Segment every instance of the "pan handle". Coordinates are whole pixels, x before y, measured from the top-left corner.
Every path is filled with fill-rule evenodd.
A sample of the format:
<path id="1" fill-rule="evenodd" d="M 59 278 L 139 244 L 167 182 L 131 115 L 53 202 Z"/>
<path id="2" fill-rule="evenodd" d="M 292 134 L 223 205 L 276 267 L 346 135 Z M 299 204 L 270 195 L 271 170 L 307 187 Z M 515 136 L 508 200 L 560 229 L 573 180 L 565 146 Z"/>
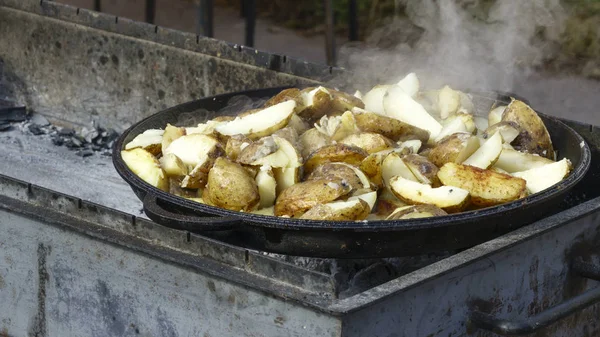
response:
<path id="1" fill-rule="evenodd" d="M 147 193 L 143 201 L 143 209 L 147 216 L 152 220 L 160 224 L 171 228 L 193 232 L 211 231 L 228 230 L 241 224 L 243 221 L 236 217 L 214 216 L 191 216 L 174 213 L 166 210 L 158 204 L 158 198 L 151 193 Z"/>
<path id="2" fill-rule="evenodd" d="M 472 325 L 477 328 L 493 332 L 499 335 L 527 335 L 535 332 L 568 316 L 576 312 L 592 305 L 600 301 L 600 286 L 596 287 L 542 312 L 534 316 L 516 320 L 501 319 L 489 314 L 478 311 L 472 311 L 469 320 Z M 600 281 L 600 266 L 586 262 L 579 258 L 573 261 L 572 267 L 580 276 L 598 281 Z"/>

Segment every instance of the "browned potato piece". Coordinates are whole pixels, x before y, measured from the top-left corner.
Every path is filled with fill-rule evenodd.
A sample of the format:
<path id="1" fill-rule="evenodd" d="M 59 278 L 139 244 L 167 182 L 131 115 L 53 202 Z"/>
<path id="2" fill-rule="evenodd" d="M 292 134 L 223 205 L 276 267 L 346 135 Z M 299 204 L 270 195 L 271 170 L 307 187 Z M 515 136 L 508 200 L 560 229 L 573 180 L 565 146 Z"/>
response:
<path id="1" fill-rule="evenodd" d="M 208 175 L 208 181 L 202 197 L 207 204 L 235 211 L 251 211 L 255 209 L 259 202 L 260 198 L 257 185 L 255 181 L 240 164 L 235 163 L 225 158 L 221 157 L 216 160 L 214 165 Z"/>
<path id="2" fill-rule="evenodd" d="M 333 116 L 330 114 L 327 116 L 323 116 L 315 126 L 318 131 L 327 136 L 334 141 L 338 141 L 348 136 L 359 132 L 354 116 L 350 111 L 347 111 L 338 116 Z"/>
<path id="3" fill-rule="evenodd" d="M 164 131 L 162 138 L 161 148 L 163 153 L 174 140 L 185 135 L 186 133 L 184 128 L 172 126 L 171 124 L 167 124 Z"/>
<path id="4" fill-rule="evenodd" d="M 393 147 L 394 143 L 389 139 L 377 133 L 363 132 L 362 133 L 354 134 L 348 136 L 339 141 L 340 143 L 358 147 L 364 150 L 369 154 L 375 153 Z"/>
<path id="5" fill-rule="evenodd" d="M 394 141 L 398 141 L 412 139 L 418 139 L 425 143 L 429 140 L 429 132 L 411 125 L 405 123 L 395 119 L 383 116 L 370 112 L 362 111 L 355 109 L 353 111 L 356 122 L 356 124 L 361 131 L 378 133 Z"/>
<path id="6" fill-rule="evenodd" d="M 161 145 L 163 138 L 164 131 L 156 129 L 150 129 L 136 136 L 133 140 L 126 144 L 125 149 L 130 150 L 136 148 L 142 148 L 150 153 L 155 156 L 161 154 Z"/>
<path id="7" fill-rule="evenodd" d="M 366 219 L 370 212 L 370 209 L 368 203 L 360 199 L 352 199 L 354 200 L 342 201 L 336 201 L 324 204 L 319 204 L 309 210 L 300 217 L 300 219 L 325 220 L 344 221 L 353 221 Z"/>
<path id="8" fill-rule="evenodd" d="M 489 170 L 485 170 L 470 166 L 451 163 L 447 163 L 438 171 L 438 176 L 443 184 L 447 186 L 453 186 L 470 191 L 471 197 L 471 201 L 473 205 L 480 207 L 485 207 L 492 206 L 516 200 L 524 196 L 526 192 L 526 182 L 525 180 Z"/>
<path id="9" fill-rule="evenodd" d="M 273 137 L 269 136 L 270 137 L 265 137 L 245 147 L 239 154 L 236 161 L 242 164 L 250 165 L 259 159 L 267 156 L 277 151 L 278 147 Z"/>
<path id="10" fill-rule="evenodd" d="M 169 180 L 169 193 L 174 194 L 174 195 L 186 198 L 193 198 L 197 197 L 197 190 L 195 189 L 188 189 L 181 187 L 182 181 L 183 180 L 179 177 L 170 177 Z"/>
<path id="11" fill-rule="evenodd" d="M 309 174 L 318 166 L 330 162 L 344 162 L 358 167 L 362 161 L 367 157 L 368 153 L 362 149 L 357 147 L 339 143 L 337 144 L 329 145 L 321 148 L 312 153 L 307 159 L 304 165 L 305 173 Z"/>
<path id="12" fill-rule="evenodd" d="M 294 145 L 298 143 L 299 139 L 299 136 L 295 129 L 291 127 L 288 127 L 281 129 L 274 133 L 273 135 L 278 136 L 282 138 L 287 140 L 289 142 Z"/>
<path id="13" fill-rule="evenodd" d="M 438 167 L 426 158 L 417 154 L 410 154 L 401 158 L 410 170 L 418 181 L 422 183 L 431 185 L 434 187 L 439 186 L 439 180 L 437 176 L 438 171 Z"/>
<path id="14" fill-rule="evenodd" d="M 315 128 L 311 128 L 305 132 L 300 136 L 300 140 L 301 152 L 303 158 L 308 158 L 311 153 L 327 145 L 331 145 L 331 139 L 327 136 L 320 132 Z"/>
<path id="15" fill-rule="evenodd" d="M 371 181 L 374 184 L 379 188 L 382 188 L 384 185 L 382 175 L 382 164 L 384 160 L 393 150 L 385 150 L 379 152 L 370 154 L 362 161 L 359 167 Z"/>
<path id="16" fill-rule="evenodd" d="M 359 108 L 364 109 L 364 103 L 358 98 L 354 96 L 347 93 L 328 88 L 327 90 L 331 93 L 332 97 L 331 112 L 340 112 L 342 113 L 346 111 L 351 110 L 356 107 Z"/>
<path id="17" fill-rule="evenodd" d="M 403 207 L 408 205 L 396 197 L 391 191 L 387 189 L 383 189 L 380 194 L 377 200 L 375 207 L 375 213 L 380 216 L 381 216 L 385 219 L 387 217 L 392 213 L 398 208 Z"/>
<path id="18" fill-rule="evenodd" d="M 513 122 L 500 122 L 488 127 L 483 134 L 483 139 L 487 139 L 495 134 L 493 133 L 499 132 L 501 135 L 504 143 L 511 143 L 517 138 L 520 133 L 518 125 Z"/>
<path id="19" fill-rule="evenodd" d="M 300 97 L 303 107 L 296 111 L 297 115 L 307 121 L 315 121 L 328 113 L 331 109 L 333 99 L 331 94 L 325 87 L 319 87 L 315 88 L 307 88 L 300 91 Z"/>
<path id="20" fill-rule="evenodd" d="M 288 123 L 288 127 L 290 127 L 294 129 L 298 135 L 300 135 L 307 131 L 310 127 L 308 123 L 307 123 L 301 118 L 296 114 L 294 112 L 291 117 Z"/>
<path id="21" fill-rule="evenodd" d="M 416 182 L 397 176 L 390 180 L 391 191 L 401 200 L 409 204 L 415 205 L 422 204 L 432 204 L 440 208 L 449 213 L 454 213 L 462 211 L 469 205 L 470 199 L 470 193 L 466 190 L 458 187 L 450 186 L 442 186 L 433 188 L 429 185 Z"/>
<path id="22" fill-rule="evenodd" d="M 169 189 L 167 176 L 162 169 L 157 159 L 149 152 L 139 147 L 138 147 L 125 151 L 121 151 L 121 155 L 124 162 L 133 173 L 146 182 L 151 185 L 165 191 Z"/>
<path id="23" fill-rule="evenodd" d="M 188 174 L 188 168 L 176 155 L 172 153 L 168 153 L 160 158 L 159 161 L 161 167 L 164 171 L 167 176 L 175 177 L 184 176 Z"/>
<path id="24" fill-rule="evenodd" d="M 275 207 L 275 215 L 280 216 L 299 217 L 307 211 L 317 205 L 333 201 L 351 192 L 351 188 L 349 184 L 344 184 L 340 181 L 318 180 L 310 180 L 293 185 L 283 191 L 276 200 Z"/>
<path id="25" fill-rule="evenodd" d="M 356 168 L 345 163 L 326 163 L 319 166 L 305 179 L 308 180 L 313 180 L 346 181 L 351 186 L 352 190 L 362 189 L 370 187 L 370 183 L 363 173 L 363 179 L 359 178 L 360 171 Z"/>
<path id="26" fill-rule="evenodd" d="M 239 154 L 248 146 L 254 142 L 244 135 L 235 135 L 228 138 L 225 148 L 225 153 L 229 159 L 233 161 L 237 161 Z"/>
<path id="27" fill-rule="evenodd" d="M 439 167 L 444 165 L 445 163 L 450 162 L 461 163 L 472 155 L 479 147 L 480 143 L 477 137 L 468 133 L 455 133 L 441 140 L 436 146 L 431 149 L 427 155 L 428 159 L 434 164 Z"/>
<path id="28" fill-rule="evenodd" d="M 300 94 L 300 90 L 297 88 L 290 88 L 281 91 L 275 96 L 265 102 L 264 107 L 269 107 L 281 103 L 285 101 L 292 100 L 296 101 L 297 107 L 301 106 Z"/>
<path id="29" fill-rule="evenodd" d="M 297 183 L 301 180 L 301 167 L 297 167 L 295 168 L 273 168 L 273 172 L 275 177 L 276 183 L 276 190 L 277 196 L 284 190 L 293 185 Z"/>
<path id="30" fill-rule="evenodd" d="M 434 205 L 424 204 L 422 205 L 416 205 L 400 207 L 395 210 L 385 220 L 397 220 L 415 218 L 430 217 L 447 215 L 448 213 Z"/>
<path id="31" fill-rule="evenodd" d="M 554 159 L 554 151 L 550 136 L 542 120 L 533 109 L 523 102 L 518 100 L 513 100 L 506 108 L 502 117 L 502 122 L 512 122 L 520 128 L 520 134 L 511 144 L 515 150 L 528 153 L 536 154 L 549 159 Z"/>

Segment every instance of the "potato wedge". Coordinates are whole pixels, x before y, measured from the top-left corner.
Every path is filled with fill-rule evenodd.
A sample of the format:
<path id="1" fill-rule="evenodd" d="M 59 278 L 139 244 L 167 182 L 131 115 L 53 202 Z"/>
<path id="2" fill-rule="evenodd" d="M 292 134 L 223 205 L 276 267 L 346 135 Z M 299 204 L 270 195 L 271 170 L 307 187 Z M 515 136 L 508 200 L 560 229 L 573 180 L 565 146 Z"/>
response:
<path id="1" fill-rule="evenodd" d="M 501 135 L 504 143 L 510 144 L 512 142 L 516 139 L 520 132 L 518 126 L 516 126 L 511 122 L 499 122 L 487 128 L 483 134 L 483 138 L 486 139 L 498 131 Z"/>
<path id="2" fill-rule="evenodd" d="M 215 157 L 216 154 L 222 152 L 222 148 L 218 141 L 213 137 L 201 134 L 193 134 L 180 137 L 174 140 L 164 152 L 163 155 L 171 153 L 177 156 L 186 165 L 187 165 L 192 169 L 200 163 L 205 162 L 210 157 Z"/>
<path id="3" fill-rule="evenodd" d="M 436 143 L 449 136 L 456 133 L 473 133 L 476 128 L 473 119 L 471 115 L 459 114 L 455 114 L 447 119 L 446 123 L 435 140 Z"/>
<path id="4" fill-rule="evenodd" d="M 439 185 L 439 180 L 437 176 L 438 171 L 438 167 L 426 158 L 417 154 L 410 154 L 403 157 L 402 156 L 402 160 L 409 169 L 414 176 L 420 183 L 427 184 L 431 185 L 435 187 Z"/>
<path id="5" fill-rule="evenodd" d="M 225 148 L 225 153 L 228 158 L 233 161 L 237 161 L 240 153 L 247 147 L 254 142 L 244 135 L 235 135 L 228 138 Z"/>
<path id="6" fill-rule="evenodd" d="M 271 136 L 262 138 L 262 139 L 246 147 L 239 155 L 238 162 L 243 164 L 255 166 L 284 167 L 292 168 L 302 166 L 302 158 L 294 146 L 287 140 L 281 137 L 274 135 Z"/>
<path id="7" fill-rule="evenodd" d="M 542 120 L 533 109 L 523 102 L 518 100 L 513 100 L 507 107 L 502 117 L 502 122 L 511 122 L 520 128 L 520 135 L 510 144 L 518 151 L 541 155 L 549 159 L 553 159 L 555 154 L 550 136 Z"/>
<path id="8" fill-rule="evenodd" d="M 271 206 L 271 207 L 255 210 L 251 211 L 252 214 L 264 215 L 269 216 L 275 216 L 274 211 L 274 206 Z"/>
<path id="9" fill-rule="evenodd" d="M 295 168 L 273 168 L 273 172 L 275 177 L 276 183 L 276 194 L 279 195 L 284 190 L 291 186 L 300 182 L 301 178 L 301 171 L 302 167 L 297 167 Z"/>
<path id="10" fill-rule="evenodd" d="M 446 119 L 451 115 L 456 113 L 460 107 L 460 96 L 458 92 L 446 85 L 439 91 L 438 95 L 438 107 L 441 119 Z"/>
<path id="11" fill-rule="evenodd" d="M 469 191 L 471 198 L 471 203 L 478 207 L 487 207 L 501 204 L 516 200 L 526 195 L 526 184 L 525 180 L 489 170 L 484 170 L 476 167 L 452 163 L 448 163 L 441 167 L 438 173 L 438 177 L 444 185 L 457 187 Z"/>
<path id="12" fill-rule="evenodd" d="M 383 185 L 390 188 L 390 180 L 394 177 L 399 176 L 412 181 L 418 182 L 418 180 L 412 172 L 405 163 L 400 155 L 392 151 L 383 161 L 381 167 L 381 173 L 382 177 Z"/>
<path id="13" fill-rule="evenodd" d="M 307 88 L 300 91 L 300 98 L 302 101 L 302 107 L 296 111 L 299 117 L 300 117 L 307 121 L 315 121 L 319 119 L 331 110 L 333 99 L 332 95 L 327 88 L 321 86 L 316 88 Z"/>
<path id="14" fill-rule="evenodd" d="M 409 124 L 400 121 L 396 119 L 357 109 L 353 109 L 352 112 L 354 116 L 358 129 L 364 132 L 373 132 L 378 133 L 394 141 L 398 141 L 410 139 L 417 139 L 423 142 L 427 142 L 429 138 L 429 132 Z"/>
<path id="15" fill-rule="evenodd" d="M 258 209 L 261 209 L 271 207 L 274 205 L 277 193 L 276 192 L 276 180 L 273 172 L 270 167 L 263 166 L 258 173 L 255 178 L 260 198 Z"/>
<path id="16" fill-rule="evenodd" d="M 386 93 L 383 100 L 383 104 L 386 116 L 397 119 L 403 122 L 428 131 L 430 135 L 430 141 L 435 140 L 442 129 L 441 124 L 430 115 L 422 106 L 406 93 L 399 86 L 391 86 Z"/>
<path id="17" fill-rule="evenodd" d="M 355 133 L 359 132 L 354 116 L 350 111 L 345 111 L 342 115 L 338 116 L 323 116 L 320 120 L 318 124 L 315 124 L 315 128 L 320 132 L 332 140 L 337 141 Z"/>
<path id="18" fill-rule="evenodd" d="M 294 112 L 291 117 L 288 123 L 288 127 L 290 127 L 294 129 L 298 135 L 300 135 L 307 131 L 310 127 L 308 123 L 307 123 L 301 118 L 296 114 Z"/>
<path id="19" fill-rule="evenodd" d="M 309 210 L 300 217 L 300 219 L 322 220 L 351 221 L 362 220 L 366 219 L 370 212 L 369 205 L 364 200 L 358 199 L 342 201 L 336 201 L 324 204 L 319 204 Z"/>
<path id="20" fill-rule="evenodd" d="M 441 140 L 428 154 L 428 159 L 439 168 L 447 162 L 462 163 L 476 151 L 480 147 L 478 138 L 468 133 L 455 133 Z"/>
<path id="21" fill-rule="evenodd" d="M 168 153 L 160 158 L 159 161 L 161 167 L 164 171 L 167 176 L 172 177 L 177 177 L 184 176 L 188 174 L 188 168 L 176 155 L 172 153 Z"/>
<path id="22" fill-rule="evenodd" d="M 359 167 L 362 172 L 369 178 L 369 180 L 379 188 L 381 188 L 384 186 L 382 176 L 382 164 L 384 160 L 392 151 L 391 148 L 390 150 L 386 150 L 375 153 L 369 155 L 360 163 Z"/>
<path id="23" fill-rule="evenodd" d="M 204 189 L 203 198 L 207 204 L 235 211 L 252 211 L 257 207 L 260 201 L 260 196 L 256 182 L 240 164 L 231 161 L 219 156 L 216 160 L 208 175 L 208 183 Z"/>
<path id="24" fill-rule="evenodd" d="M 401 207 L 410 206 L 404 202 L 399 199 L 388 189 L 382 189 L 379 194 L 374 209 L 375 214 L 384 218 L 386 218 L 397 209 Z"/>
<path id="25" fill-rule="evenodd" d="M 317 167 L 305 180 L 325 180 L 336 181 L 340 180 L 345 182 L 350 185 L 352 190 L 365 189 L 370 189 L 370 182 L 364 173 L 354 166 L 341 162 L 336 162 L 332 163 L 326 163 Z"/>
<path id="26" fill-rule="evenodd" d="M 362 149 L 357 147 L 338 143 L 322 147 L 311 154 L 307 159 L 304 165 L 305 174 L 309 174 L 318 166 L 330 162 L 344 162 L 358 167 L 362 161 L 367 157 L 368 153 Z"/>
<path id="27" fill-rule="evenodd" d="M 503 149 L 499 157 L 494 166 L 506 171 L 510 173 L 525 171 L 553 163 L 553 161 L 544 157 L 527 153 L 523 153 L 515 150 L 509 149 Z"/>
<path id="28" fill-rule="evenodd" d="M 311 153 L 323 147 L 331 144 L 331 138 L 320 132 L 316 128 L 312 128 L 300 135 L 299 143 L 301 148 L 301 153 L 303 158 L 308 158 Z"/>
<path id="29" fill-rule="evenodd" d="M 400 207 L 395 210 L 388 216 L 387 216 L 386 220 L 397 220 L 417 218 L 421 218 L 447 215 L 448 213 L 438 207 L 434 205 L 422 204 L 424 205 L 413 205 Z"/>
<path id="30" fill-rule="evenodd" d="M 164 130 L 151 129 L 145 131 L 137 136 L 125 146 L 125 150 L 130 150 L 136 148 L 142 148 L 150 153 L 155 156 L 161 153 Z"/>
<path id="31" fill-rule="evenodd" d="M 496 162 L 500 155 L 502 151 L 502 138 L 499 132 L 497 132 L 488 139 L 470 156 L 463 162 L 464 165 L 468 165 L 484 169 L 491 167 Z"/>
<path id="32" fill-rule="evenodd" d="M 236 118 L 232 121 L 221 123 L 215 127 L 215 131 L 224 136 L 231 136 L 239 134 L 245 135 L 251 139 L 258 139 L 264 136 L 268 136 L 287 125 L 293 113 L 296 106 L 296 102 L 292 100 L 288 100 L 283 102 L 244 116 Z"/>
<path id="33" fill-rule="evenodd" d="M 189 189 L 182 187 L 182 178 L 180 177 L 169 177 L 169 193 L 173 194 L 174 195 L 186 198 L 195 198 L 197 195 L 197 190 L 195 189 Z"/>
<path id="34" fill-rule="evenodd" d="M 412 97 L 415 97 L 419 91 L 420 85 L 417 75 L 413 72 L 408 74 L 396 84 L 407 94 Z"/>
<path id="35" fill-rule="evenodd" d="M 375 153 L 387 149 L 391 148 L 395 145 L 391 140 L 382 135 L 377 133 L 365 132 L 360 132 L 362 133 L 353 134 L 346 137 L 340 140 L 340 143 L 352 146 L 356 146 L 364 150 L 369 154 Z"/>
<path id="36" fill-rule="evenodd" d="M 565 158 L 561 160 L 525 171 L 512 173 L 513 176 L 524 179 L 526 183 L 527 190 L 532 194 L 543 191 L 562 181 L 569 173 L 572 167 L 571 162 Z"/>
<path id="37" fill-rule="evenodd" d="M 387 91 L 390 86 L 388 85 L 377 85 L 364 95 L 363 99 L 362 99 L 365 105 L 365 110 L 378 114 L 386 116 L 386 114 L 383 103 L 383 99 Z"/>
<path id="38" fill-rule="evenodd" d="M 196 189 L 205 187 L 208 179 L 208 175 L 215 162 L 217 158 L 224 154 L 224 150 L 218 145 L 210 149 L 192 169 L 183 179 L 182 182 L 181 187 L 186 188 L 191 188 Z"/>
<path id="39" fill-rule="evenodd" d="M 502 118 L 507 106 L 499 106 L 495 107 L 489 112 L 488 117 L 488 127 L 498 123 L 502 121 L 503 118 Z"/>
<path id="40" fill-rule="evenodd" d="M 172 124 L 167 124 L 164 131 L 162 138 L 161 148 L 161 152 L 165 152 L 169 145 L 176 139 L 185 135 L 187 133 L 186 132 L 185 128 L 177 127 L 170 125 Z"/>
<path id="41" fill-rule="evenodd" d="M 464 209 L 470 203 L 470 195 L 468 191 L 457 187 L 444 186 L 433 188 L 429 185 L 420 183 L 403 178 L 399 176 L 395 176 L 390 181 L 391 191 L 401 200 L 409 204 L 431 204 L 440 208 L 449 213 L 455 213 Z"/>
<path id="42" fill-rule="evenodd" d="M 263 107 L 266 108 L 276 105 L 283 102 L 292 100 L 296 102 L 296 109 L 302 108 L 302 101 L 300 98 L 301 93 L 299 88 L 289 88 L 283 90 L 273 97 L 266 101 Z"/>
<path id="43" fill-rule="evenodd" d="M 331 93 L 332 99 L 331 108 L 331 112 L 340 112 L 342 113 L 346 111 L 351 110 L 356 107 L 363 109 L 365 106 L 361 99 L 347 93 L 332 89 L 327 89 Z"/>
<path id="44" fill-rule="evenodd" d="M 352 196 L 349 197 L 348 200 L 360 199 L 366 202 L 369 206 L 369 212 L 374 209 L 375 205 L 377 201 L 377 192 L 369 189 L 361 189 L 354 192 L 353 192 Z"/>
<path id="45" fill-rule="evenodd" d="M 327 203 L 335 200 L 351 192 L 350 184 L 344 184 L 340 181 L 318 180 L 311 180 L 302 182 L 289 187 L 282 192 L 277 199 L 275 205 L 275 215 L 280 216 L 299 217 L 307 211 L 317 205 Z"/>
<path id="46" fill-rule="evenodd" d="M 147 183 L 164 191 L 168 191 L 169 187 L 168 180 L 157 159 L 149 152 L 140 147 L 136 147 L 129 150 L 121 151 L 121 157 L 130 170 L 141 179 Z"/>
<path id="47" fill-rule="evenodd" d="M 490 125 L 489 125 L 488 121 L 485 117 L 477 116 L 473 116 L 473 120 L 475 125 L 478 132 L 478 134 L 485 132 Z"/>

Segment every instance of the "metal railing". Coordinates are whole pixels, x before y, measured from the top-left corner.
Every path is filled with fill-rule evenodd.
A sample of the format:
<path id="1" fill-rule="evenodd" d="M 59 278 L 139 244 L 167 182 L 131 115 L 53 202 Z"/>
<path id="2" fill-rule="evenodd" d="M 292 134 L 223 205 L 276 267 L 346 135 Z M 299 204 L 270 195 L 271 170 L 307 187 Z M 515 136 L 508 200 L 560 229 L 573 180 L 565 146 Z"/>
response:
<path id="1" fill-rule="evenodd" d="M 335 66 L 337 61 L 335 37 L 335 18 L 332 0 L 323 0 L 325 12 L 325 44 L 327 64 L 331 66 Z M 197 4 L 197 19 L 196 34 L 209 37 L 214 37 L 213 9 L 214 5 L 213 0 L 200 0 L 196 2 Z M 241 16 L 245 18 L 245 46 L 254 47 L 256 20 L 256 0 L 240 0 Z M 358 19 L 358 9 L 356 0 L 348 0 L 348 10 L 349 14 L 348 27 L 349 33 L 348 37 L 349 41 L 358 41 L 359 30 Z M 156 0 L 146 0 L 145 13 L 145 21 L 153 24 L 155 20 L 156 4 Z M 94 10 L 99 12 L 102 11 L 102 0 L 94 0 Z"/>

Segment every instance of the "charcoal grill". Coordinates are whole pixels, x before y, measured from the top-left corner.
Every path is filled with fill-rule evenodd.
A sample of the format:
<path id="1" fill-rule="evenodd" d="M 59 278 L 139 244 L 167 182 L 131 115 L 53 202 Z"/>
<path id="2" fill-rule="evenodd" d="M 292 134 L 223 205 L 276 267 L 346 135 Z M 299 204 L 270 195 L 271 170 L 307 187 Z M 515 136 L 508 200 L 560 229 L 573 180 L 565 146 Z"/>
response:
<path id="1" fill-rule="evenodd" d="M 466 250 L 401 258 L 339 260 L 285 256 L 243 248 L 198 234 L 166 228 L 147 219 L 141 211 L 141 204 L 112 167 L 110 158 L 96 154 L 83 159 L 65 147 L 54 146 L 48 137 L 31 135 L 18 124 L 0 135 L 0 232 L 0 335 L 79 336 L 488 336 L 534 332 L 533 336 L 596 336 L 600 333 L 598 295 L 600 188 L 600 133 L 595 126 L 562 120 L 584 138 L 591 151 L 591 167 L 583 180 L 564 196 L 562 206 L 551 210 L 547 217 Z M 166 107 L 198 97 L 265 86 L 284 86 L 313 82 L 324 73 L 315 65 L 261 62 L 279 57 L 230 48 L 224 43 L 65 6 L 51 2 L 0 0 L 0 96 L 44 115 L 54 123 L 75 127 L 95 122 L 110 128 L 128 125 Z M 186 88 L 169 89 L 169 77 L 180 74 L 178 67 L 155 73 L 163 59 L 184 61 L 207 72 Z M 119 65 L 100 62 L 100 55 L 119 57 Z M 251 78 L 263 77 L 264 83 L 238 83 L 246 75 Z M 131 93 L 123 93 L 122 82 L 127 80 Z M 156 80 L 147 88 L 146 76 Z M 79 57 L 91 49 L 91 57 Z"/>

